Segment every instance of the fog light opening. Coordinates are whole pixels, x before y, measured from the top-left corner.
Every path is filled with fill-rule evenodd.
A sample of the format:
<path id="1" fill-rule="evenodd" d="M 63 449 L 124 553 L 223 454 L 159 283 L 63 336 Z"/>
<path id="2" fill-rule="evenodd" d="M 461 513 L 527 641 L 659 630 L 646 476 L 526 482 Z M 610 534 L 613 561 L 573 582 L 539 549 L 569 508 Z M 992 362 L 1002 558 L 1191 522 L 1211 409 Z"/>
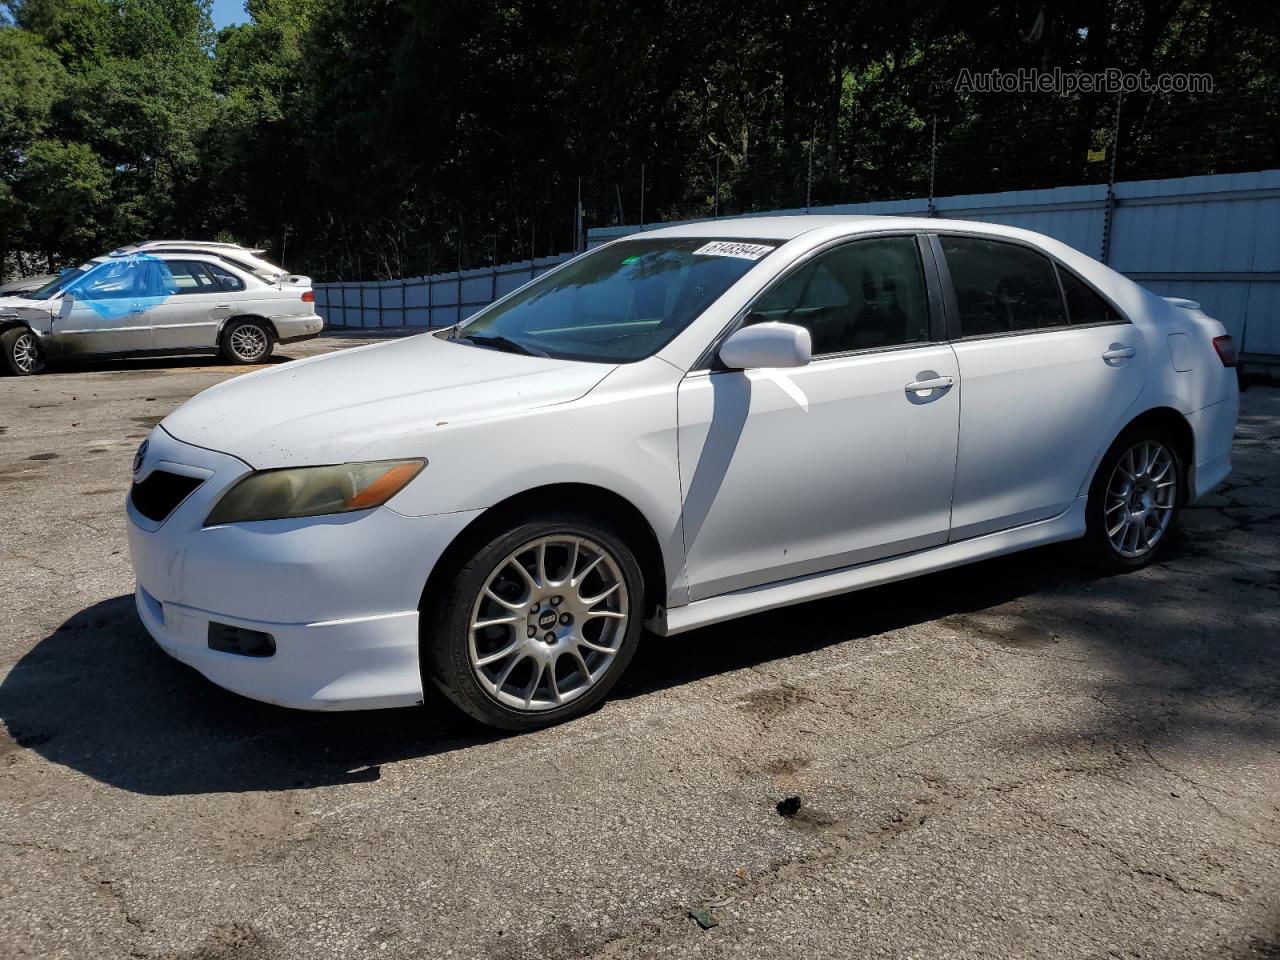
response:
<path id="1" fill-rule="evenodd" d="M 208 628 L 208 646 L 211 650 L 244 656 L 261 658 L 273 656 L 277 648 L 272 635 L 262 632 L 211 621 Z"/>

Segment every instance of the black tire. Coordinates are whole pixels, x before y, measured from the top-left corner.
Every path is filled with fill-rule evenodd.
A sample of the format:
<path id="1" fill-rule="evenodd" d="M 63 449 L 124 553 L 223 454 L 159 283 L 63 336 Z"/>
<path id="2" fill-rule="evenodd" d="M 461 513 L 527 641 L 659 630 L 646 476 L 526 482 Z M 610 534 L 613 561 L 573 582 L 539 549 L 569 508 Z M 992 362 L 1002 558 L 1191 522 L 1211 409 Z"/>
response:
<path id="1" fill-rule="evenodd" d="M 1157 426 L 1140 424 L 1123 431 L 1101 459 L 1090 488 L 1086 509 L 1087 530 L 1084 545 L 1088 557 L 1094 565 L 1107 572 L 1120 573 L 1141 569 L 1153 563 L 1167 548 L 1186 497 L 1187 477 L 1185 459 L 1176 439 Z M 1124 485 L 1114 485 L 1119 464 L 1134 448 L 1144 444 L 1158 445 L 1169 453 L 1172 465 L 1169 469 L 1173 476 L 1161 476 L 1161 482 L 1172 480 L 1172 499 L 1167 525 L 1151 547 L 1137 556 L 1126 556 L 1115 544 L 1108 528 L 1115 530 L 1117 521 L 1107 522 L 1109 489 L 1120 493 Z M 1112 496 L 1113 515 L 1127 508 L 1116 506 Z"/>
<path id="2" fill-rule="evenodd" d="M 25 326 L 10 327 L 0 334 L 0 366 L 8 375 L 23 376 L 34 375 L 43 371 L 45 367 L 45 354 L 37 336 Z"/>
<path id="3" fill-rule="evenodd" d="M 606 522 L 592 515 L 571 511 L 554 511 L 532 518 L 512 521 L 505 529 L 477 535 L 462 551 L 434 596 L 426 597 L 422 611 L 421 658 L 424 685 L 432 682 L 456 707 L 485 725 L 512 731 L 526 731 L 554 725 L 590 711 L 604 699 L 632 659 L 641 632 L 645 606 L 643 576 L 632 551 Z M 626 621 L 611 629 L 616 652 L 607 661 L 599 678 L 583 686 L 583 691 L 563 706 L 533 710 L 512 708 L 480 683 L 470 659 L 471 618 L 484 588 L 504 560 L 522 547 L 545 537 L 581 537 L 608 552 L 625 588 Z M 551 662 L 552 677 L 567 667 L 569 678 L 585 679 L 567 651 Z M 517 618 L 505 643 L 519 644 L 526 620 Z M 524 657 L 535 693 L 544 688 L 531 676 L 536 664 L 532 657 Z M 544 630 L 530 618 L 527 630 Z M 590 555 L 584 553 L 579 568 L 585 567 Z M 576 628 L 586 634 L 585 618 Z M 526 642 L 533 645 L 541 642 L 534 636 Z"/>
<path id="4" fill-rule="evenodd" d="M 220 343 L 220 354 L 229 363 L 243 365 L 263 363 L 271 356 L 275 341 L 272 331 L 266 323 L 256 319 L 243 318 L 230 321 L 224 328 Z M 252 349 L 251 344 L 257 344 L 257 349 Z"/>

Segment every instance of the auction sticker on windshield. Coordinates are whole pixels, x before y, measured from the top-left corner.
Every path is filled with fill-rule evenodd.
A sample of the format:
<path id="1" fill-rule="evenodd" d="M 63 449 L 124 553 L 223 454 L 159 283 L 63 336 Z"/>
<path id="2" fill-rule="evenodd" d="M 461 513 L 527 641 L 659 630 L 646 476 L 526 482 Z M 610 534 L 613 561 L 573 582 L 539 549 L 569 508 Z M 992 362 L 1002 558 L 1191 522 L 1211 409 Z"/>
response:
<path id="1" fill-rule="evenodd" d="M 759 259 L 773 250 L 773 246 L 761 244 L 725 241 L 712 241 L 692 252 L 696 255 L 723 256 L 755 260 Z"/>

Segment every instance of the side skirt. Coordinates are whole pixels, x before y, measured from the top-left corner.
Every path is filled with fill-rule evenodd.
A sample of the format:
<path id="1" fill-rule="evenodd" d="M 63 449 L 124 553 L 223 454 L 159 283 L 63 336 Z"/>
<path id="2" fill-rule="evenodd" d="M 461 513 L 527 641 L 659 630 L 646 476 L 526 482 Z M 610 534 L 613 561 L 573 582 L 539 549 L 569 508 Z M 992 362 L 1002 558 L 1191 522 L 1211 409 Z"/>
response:
<path id="1" fill-rule="evenodd" d="M 894 582 L 1041 545 L 1079 538 L 1085 534 L 1085 497 L 1080 497 L 1060 515 L 1009 529 L 935 547 L 909 554 L 818 574 L 754 587 L 694 602 L 671 609 L 662 609 L 645 625 L 658 635 L 672 635 L 742 616 Z"/>

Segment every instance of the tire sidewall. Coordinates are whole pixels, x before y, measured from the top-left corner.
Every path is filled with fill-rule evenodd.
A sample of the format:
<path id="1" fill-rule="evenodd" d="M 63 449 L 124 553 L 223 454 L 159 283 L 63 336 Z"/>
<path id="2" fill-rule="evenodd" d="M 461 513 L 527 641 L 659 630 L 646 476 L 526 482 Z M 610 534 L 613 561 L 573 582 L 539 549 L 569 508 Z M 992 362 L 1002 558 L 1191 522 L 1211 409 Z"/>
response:
<path id="1" fill-rule="evenodd" d="M 643 575 L 632 551 L 607 524 L 577 513 L 518 522 L 504 532 L 486 539 L 462 559 L 462 567 L 451 576 L 443 596 L 428 602 L 421 641 L 424 682 L 433 682 L 454 703 L 471 716 L 491 726 L 516 731 L 540 729 L 589 712 L 605 698 L 626 669 L 634 655 L 642 629 L 645 606 Z M 607 672 L 588 692 L 561 708 L 527 713 L 512 709 L 490 697 L 475 677 L 469 661 L 468 636 L 473 603 L 497 564 L 522 545 L 547 535 L 579 535 L 594 540 L 611 553 L 624 577 L 628 598 L 628 626 Z"/>
<path id="2" fill-rule="evenodd" d="M 222 354 L 229 362 L 240 365 L 251 365 L 263 363 L 271 356 L 274 346 L 274 339 L 271 332 L 264 323 L 254 320 L 235 320 L 226 326 L 223 333 Z M 246 359 L 237 354 L 232 345 L 232 337 L 236 330 L 245 326 L 253 326 L 259 328 L 266 340 L 266 346 L 263 353 L 255 359 Z"/>
<path id="3" fill-rule="evenodd" d="M 1100 462 L 1090 489 L 1086 510 L 1086 540 L 1090 553 L 1103 568 L 1115 572 L 1124 572 L 1141 569 L 1154 562 L 1164 551 L 1173 535 L 1182 508 L 1186 501 L 1188 479 L 1185 462 L 1177 443 L 1163 430 L 1139 427 L 1124 431 L 1113 443 Z M 1176 493 L 1173 512 L 1165 532 L 1153 550 L 1143 556 L 1134 558 L 1125 557 L 1116 551 L 1107 535 L 1103 515 L 1107 487 L 1120 459 L 1133 445 L 1144 441 L 1160 443 L 1170 451 L 1177 474 Z"/>

